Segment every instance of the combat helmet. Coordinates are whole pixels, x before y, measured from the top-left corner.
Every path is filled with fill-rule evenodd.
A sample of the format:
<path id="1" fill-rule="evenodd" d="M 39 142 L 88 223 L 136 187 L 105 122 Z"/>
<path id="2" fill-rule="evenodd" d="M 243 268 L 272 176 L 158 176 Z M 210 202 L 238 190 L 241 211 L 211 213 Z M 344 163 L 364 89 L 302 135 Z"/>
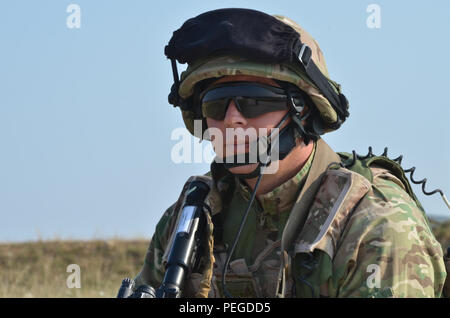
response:
<path id="1" fill-rule="evenodd" d="M 295 86 L 304 92 L 312 107 L 314 116 L 310 116 L 308 132 L 313 137 L 338 129 L 348 116 L 348 101 L 341 91 L 341 86 L 330 79 L 324 57 L 317 42 L 302 28 L 289 18 L 279 15 L 270 15 L 256 10 L 228 8 L 209 11 L 188 20 L 175 32 L 165 49 L 165 54 L 171 61 L 174 80 L 169 97 L 169 103 L 180 107 L 186 128 L 194 135 L 194 120 L 202 119 L 206 129 L 206 122 L 202 115 L 197 99 L 198 93 L 210 80 L 229 75 L 250 75 L 269 78 Z M 187 63 L 187 68 L 178 77 L 177 62 L 182 64 Z"/>

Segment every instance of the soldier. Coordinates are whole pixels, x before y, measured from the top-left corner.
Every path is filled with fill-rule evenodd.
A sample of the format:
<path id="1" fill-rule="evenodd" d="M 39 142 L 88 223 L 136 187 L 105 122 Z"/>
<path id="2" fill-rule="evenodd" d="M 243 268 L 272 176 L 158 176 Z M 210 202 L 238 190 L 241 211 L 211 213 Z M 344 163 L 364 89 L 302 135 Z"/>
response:
<path id="1" fill-rule="evenodd" d="M 336 153 L 319 137 L 325 133 L 338 129 L 348 116 L 348 104 L 339 84 L 330 79 L 323 55 L 316 41 L 294 21 L 282 16 L 272 16 L 258 11 L 245 9 L 221 9 L 204 13 L 187 21 L 175 32 L 165 52 L 171 60 L 175 81 L 168 99 L 172 104 L 180 106 L 187 130 L 201 138 L 211 139 L 218 158 L 224 158 L 232 149 L 234 157 L 240 153 L 247 154 L 243 163 L 214 161 L 207 175 L 191 177 L 186 184 L 194 179 L 206 180 L 212 187 L 205 202 L 211 210 L 200 263 L 187 278 L 182 297 L 441 297 L 446 275 L 441 246 L 432 234 L 425 212 L 413 192 L 401 166 L 385 156 L 358 156 L 345 153 Z M 162 282 L 171 236 L 175 229 L 186 189 L 185 185 L 178 200 L 162 215 L 150 244 L 142 269 L 135 279 L 137 285 L 146 284 L 158 287 Z M 248 160 L 249 147 L 254 141 L 219 140 L 218 135 L 226 136 L 226 129 L 246 130 L 268 128 L 270 134 L 275 131 L 279 146 L 278 157 L 268 162 Z M 179 79 L 175 60 L 189 65 Z M 199 120 L 203 125 L 200 132 L 194 130 L 194 120 Z M 275 173 L 262 173 L 277 164 Z M 211 128 L 220 133 L 213 136 L 210 132 Z"/>

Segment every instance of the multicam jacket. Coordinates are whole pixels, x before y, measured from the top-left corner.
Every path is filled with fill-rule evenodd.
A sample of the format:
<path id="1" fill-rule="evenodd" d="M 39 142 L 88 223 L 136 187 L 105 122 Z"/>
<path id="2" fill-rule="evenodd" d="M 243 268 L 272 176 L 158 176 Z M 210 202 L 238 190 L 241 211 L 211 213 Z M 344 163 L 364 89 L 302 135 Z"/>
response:
<path id="1" fill-rule="evenodd" d="M 297 175 L 269 193 L 257 196 L 227 271 L 226 287 L 233 296 L 246 297 L 441 297 L 446 275 L 442 249 L 432 233 L 425 214 L 398 165 L 385 157 L 365 163 L 360 161 L 348 169 L 342 167 L 341 163 L 345 158 L 345 154 L 338 155 L 320 138 L 309 160 Z M 191 177 L 186 184 L 177 202 L 166 211 L 159 222 L 147 252 L 142 270 L 135 278 L 136 286 L 147 284 L 156 287 L 161 284 L 164 274 L 164 266 L 183 200 L 187 184 L 195 178 L 200 178 L 210 183 L 212 189 L 205 202 L 211 207 L 212 216 L 208 218 L 208 231 L 203 243 L 205 247 L 201 264 L 187 279 L 183 293 L 183 297 L 222 297 L 221 275 L 226 256 L 227 246 L 231 245 L 241 218 L 248 203 L 250 190 L 244 183 L 226 171 L 221 165 L 212 163 L 211 172 L 204 176 Z"/>

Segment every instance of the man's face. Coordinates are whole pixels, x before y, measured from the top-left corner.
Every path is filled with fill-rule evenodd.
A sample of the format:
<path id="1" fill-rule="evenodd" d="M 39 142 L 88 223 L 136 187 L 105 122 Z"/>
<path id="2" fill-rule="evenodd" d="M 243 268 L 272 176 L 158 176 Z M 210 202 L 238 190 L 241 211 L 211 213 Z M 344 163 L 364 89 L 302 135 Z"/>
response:
<path id="1" fill-rule="evenodd" d="M 230 100 L 225 116 L 222 120 L 218 120 L 208 117 L 206 117 L 208 128 L 215 128 L 219 129 L 224 140 L 220 141 L 215 138 L 217 136 L 212 136 L 212 144 L 216 153 L 219 157 L 232 156 L 236 154 L 245 153 L 249 151 L 249 142 L 254 141 L 255 132 L 257 138 L 260 134 L 260 128 L 267 128 L 267 133 L 279 123 L 288 110 L 282 110 L 266 113 L 254 118 L 246 118 L 240 113 L 233 100 Z M 260 77 L 244 75 L 235 75 L 221 78 L 212 84 L 238 81 L 253 82 L 269 85 L 276 87 L 280 87 L 274 80 Z M 256 167 L 258 163 L 254 163 L 244 166 L 234 167 L 229 170 L 233 173 L 244 174 L 252 172 Z M 281 129 L 289 123 L 290 119 L 289 117 L 279 129 Z M 234 131 L 234 135 L 230 137 L 230 131 Z M 228 131 L 228 139 L 227 136 L 227 129 Z"/>

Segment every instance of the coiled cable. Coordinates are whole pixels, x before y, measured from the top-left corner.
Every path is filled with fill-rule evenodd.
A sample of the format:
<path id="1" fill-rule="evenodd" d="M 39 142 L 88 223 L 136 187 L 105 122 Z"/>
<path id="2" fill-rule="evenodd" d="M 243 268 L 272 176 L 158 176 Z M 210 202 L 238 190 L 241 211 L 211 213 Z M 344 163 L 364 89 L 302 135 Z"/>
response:
<path id="1" fill-rule="evenodd" d="M 404 170 L 405 173 L 410 173 L 410 180 L 415 184 L 421 184 L 423 193 L 428 196 L 438 193 L 440 194 L 446 206 L 450 209 L 450 203 L 441 189 L 436 189 L 432 191 L 426 191 L 425 186 L 427 181 L 427 177 L 421 180 L 416 180 L 412 177 L 417 167 L 412 166 L 414 167 Z M 357 159 L 364 160 L 375 156 L 372 151 L 372 147 L 369 146 L 368 150 L 368 154 L 365 156 L 361 156 L 356 153 L 355 150 L 352 150 L 352 159 L 349 163 L 345 164 L 341 164 L 342 167 L 346 168 L 350 167 L 355 164 Z M 391 160 L 397 162 L 400 166 L 403 158 L 403 154 L 394 159 L 391 159 L 387 156 L 388 150 L 386 146 L 383 152 L 381 155 Z"/>

